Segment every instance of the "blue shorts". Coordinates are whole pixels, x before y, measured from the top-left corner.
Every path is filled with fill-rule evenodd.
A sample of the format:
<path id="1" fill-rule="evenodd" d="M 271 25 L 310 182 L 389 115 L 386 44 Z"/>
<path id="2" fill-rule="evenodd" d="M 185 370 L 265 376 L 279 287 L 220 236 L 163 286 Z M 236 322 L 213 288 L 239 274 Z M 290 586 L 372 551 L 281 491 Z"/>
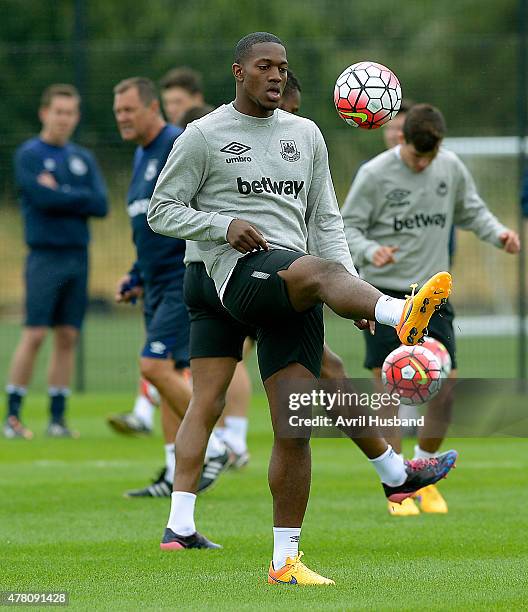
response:
<path id="1" fill-rule="evenodd" d="M 147 338 L 140 356 L 161 359 L 173 359 L 177 368 L 189 367 L 189 332 L 190 328 L 188 312 L 183 299 L 183 284 L 184 270 L 176 278 L 159 283 L 147 283 L 144 287 L 144 314 Z"/>
<path id="2" fill-rule="evenodd" d="M 85 315 L 87 302 L 88 258 L 87 249 L 34 249 L 29 252 L 26 262 L 25 276 L 26 286 L 26 316 L 25 325 L 31 327 L 41 326 L 52 327 L 60 325 L 68 325 L 80 329 Z"/>

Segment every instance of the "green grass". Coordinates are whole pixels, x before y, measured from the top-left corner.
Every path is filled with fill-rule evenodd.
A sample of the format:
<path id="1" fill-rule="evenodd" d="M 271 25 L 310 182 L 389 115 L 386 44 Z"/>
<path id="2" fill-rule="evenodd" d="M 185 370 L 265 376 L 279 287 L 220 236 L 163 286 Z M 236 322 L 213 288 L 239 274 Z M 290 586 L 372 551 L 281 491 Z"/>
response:
<path id="1" fill-rule="evenodd" d="M 263 396 L 254 396 L 249 440 L 252 459 L 246 471 L 225 474 L 218 487 L 197 501 L 197 524 L 204 533 L 225 546 L 224 550 L 162 553 L 157 546 L 168 515 L 168 500 L 125 500 L 120 493 L 149 479 L 163 461 L 160 437 L 140 440 L 117 437 L 106 428 L 103 417 L 110 411 L 127 409 L 131 400 L 128 394 L 73 396 L 70 420 L 82 433 L 82 439 L 49 441 L 41 435 L 45 425 L 45 396 L 28 397 L 25 418 L 38 434 L 32 442 L 0 440 L 0 560 L 0 590 L 69 590 L 71 609 L 276 610 L 280 609 L 313 610 L 454 610 L 522 610 L 528 597 L 527 443 L 519 439 L 458 440 L 450 443 L 461 452 L 458 469 L 441 487 L 450 505 L 449 515 L 389 518 L 376 474 L 348 440 L 314 440 L 313 445 L 313 487 L 301 541 L 308 565 L 335 579 L 336 588 L 271 588 L 264 582 L 271 551 L 271 500 L 265 479 L 270 447 L 270 426 Z"/>

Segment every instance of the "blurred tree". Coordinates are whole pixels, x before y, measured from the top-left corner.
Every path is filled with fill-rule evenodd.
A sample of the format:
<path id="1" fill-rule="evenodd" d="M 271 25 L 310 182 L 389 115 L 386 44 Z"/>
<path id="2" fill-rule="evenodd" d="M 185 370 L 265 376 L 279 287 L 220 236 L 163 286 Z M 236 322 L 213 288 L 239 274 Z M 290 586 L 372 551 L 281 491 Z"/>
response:
<path id="1" fill-rule="evenodd" d="M 516 0 L 484 3 L 474 0 L 443 3 L 432 0 L 365 0 L 353 3 L 329 0 L 247 2 L 235 3 L 230 0 L 152 0 L 148 3 L 110 2 L 106 0 L 86 0 L 87 26 L 87 66 L 83 140 L 93 146 L 119 142 L 111 110 L 113 85 L 124 77 L 141 74 L 157 80 L 169 68 L 184 64 L 203 72 L 208 102 L 217 105 L 233 98 L 234 87 L 230 71 L 233 48 L 238 39 L 252 30 L 267 30 L 279 35 L 288 46 L 289 59 L 303 86 L 303 113 L 318 122 L 334 152 L 338 182 L 346 182 L 357 162 L 381 148 L 380 136 L 349 129 L 336 118 L 331 95 L 336 76 L 348 65 L 362 59 L 374 59 L 391 67 L 400 77 L 405 95 L 434 103 L 445 112 L 451 134 L 514 134 L 515 127 L 516 81 Z M 0 114 L 4 128 L 0 159 L 3 190 L 10 181 L 10 159 L 14 146 L 38 129 L 36 110 L 41 90 L 52 81 L 73 81 L 74 3 L 69 0 L 46 2 L 39 0 L 0 0 Z"/>

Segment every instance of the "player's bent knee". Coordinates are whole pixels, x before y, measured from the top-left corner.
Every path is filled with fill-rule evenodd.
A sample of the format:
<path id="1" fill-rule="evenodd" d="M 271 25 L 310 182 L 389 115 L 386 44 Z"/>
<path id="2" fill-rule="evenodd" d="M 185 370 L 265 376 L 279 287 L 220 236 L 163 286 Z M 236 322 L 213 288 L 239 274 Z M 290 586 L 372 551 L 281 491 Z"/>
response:
<path id="1" fill-rule="evenodd" d="M 301 286 L 303 291 L 311 294 L 321 299 L 324 295 L 324 290 L 329 278 L 333 275 L 346 271 L 343 265 L 337 262 L 329 261 L 316 257 L 308 257 L 298 260 L 304 265 L 298 267 L 298 274 L 295 280 Z"/>
<path id="2" fill-rule="evenodd" d="M 156 383 L 162 375 L 163 377 L 166 369 L 164 360 L 153 359 L 145 358 L 140 358 L 140 373 L 142 377 L 152 384 L 156 385 Z"/>
<path id="3" fill-rule="evenodd" d="M 66 350 L 73 349 L 76 345 L 79 333 L 76 328 L 70 327 L 61 327 L 55 329 L 55 341 L 57 346 L 61 349 Z"/>
<path id="4" fill-rule="evenodd" d="M 47 328 L 27 328 L 24 333 L 24 340 L 25 344 L 29 345 L 33 350 L 40 348 L 47 335 Z"/>
<path id="5" fill-rule="evenodd" d="M 225 407 L 225 393 L 219 394 L 204 393 L 194 392 L 189 409 L 195 412 L 201 412 L 211 416 L 216 421 L 222 413 Z"/>
<path id="6" fill-rule="evenodd" d="M 343 361 L 339 356 L 325 348 L 323 355 L 321 369 L 321 378 L 330 379 L 341 379 L 346 378 L 346 374 Z"/>

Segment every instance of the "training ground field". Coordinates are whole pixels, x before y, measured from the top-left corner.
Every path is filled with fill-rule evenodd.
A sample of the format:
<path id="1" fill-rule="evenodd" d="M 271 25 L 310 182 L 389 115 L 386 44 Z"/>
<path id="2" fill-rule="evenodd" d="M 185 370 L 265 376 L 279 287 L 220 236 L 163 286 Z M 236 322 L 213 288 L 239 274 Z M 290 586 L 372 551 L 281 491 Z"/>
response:
<path id="1" fill-rule="evenodd" d="M 83 433 L 80 440 L 47 440 L 44 436 L 46 399 L 42 394 L 29 397 L 25 417 L 37 434 L 33 442 L 0 440 L 0 560 L 0 590 L 68 590 L 72 609 L 109 609 L 254 610 L 258 609 L 365 610 L 453 610 L 526 609 L 528 594 L 528 478 L 528 447 L 525 439 L 450 440 L 450 445 L 461 451 L 457 470 L 440 486 L 451 508 L 447 516 L 389 517 L 377 475 L 347 439 L 313 441 L 313 486 L 301 543 L 308 566 L 336 580 L 336 587 L 283 587 L 266 585 L 267 568 L 271 553 L 271 500 L 265 479 L 270 448 L 270 430 L 264 397 L 257 393 L 252 402 L 249 441 L 252 459 L 245 471 L 225 474 L 216 488 L 197 500 L 197 525 L 201 531 L 225 547 L 223 551 L 160 552 L 158 545 L 168 514 L 168 499 L 128 500 L 120 496 L 125 489 L 145 484 L 163 463 L 161 438 L 137 439 L 118 437 L 105 426 L 104 414 L 129 408 L 130 394 L 73 396 L 70 421 Z"/>

